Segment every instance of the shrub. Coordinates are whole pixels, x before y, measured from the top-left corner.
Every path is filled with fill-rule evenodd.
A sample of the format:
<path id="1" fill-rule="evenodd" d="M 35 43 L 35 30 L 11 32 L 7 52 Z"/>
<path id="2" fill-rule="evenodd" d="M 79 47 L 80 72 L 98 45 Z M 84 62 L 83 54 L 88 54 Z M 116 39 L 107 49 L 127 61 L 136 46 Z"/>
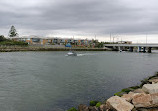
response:
<path id="1" fill-rule="evenodd" d="M 99 102 L 97 101 L 90 101 L 90 106 L 97 106 L 95 105 Z"/>
<path id="2" fill-rule="evenodd" d="M 126 88 L 121 90 L 123 92 L 129 93 L 131 90 L 130 88 Z"/>
<path id="3" fill-rule="evenodd" d="M 118 92 L 113 95 L 115 96 L 119 96 L 120 98 L 123 94 L 127 94 L 128 93 L 124 92 L 120 91 L 122 92 Z"/>
<path id="4" fill-rule="evenodd" d="M 13 45 L 26 46 L 28 45 L 28 43 L 20 41 L 17 41 L 8 40 L 0 42 L 0 45 Z"/>
<path id="5" fill-rule="evenodd" d="M 140 88 L 140 86 L 131 86 L 133 87 L 126 88 L 121 90 L 121 91 L 114 94 L 116 96 L 123 96 L 121 95 L 126 94 L 130 92 L 130 91 L 134 91 L 136 89 Z"/>
<path id="6" fill-rule="evenodd" d="M 100 107 L 101 103 L 102 102 L 98 102 L 96 105 L 96 107 Z"/>
<path id="7" fill-rule="evenodd" d="M 140 86 L 141 87 L 145 84 L 149 83 L 148 78 L 146 78 L 142 80 Z"/>
<path id="8" fill-rule="evenodd" d="M 128 88 L 135 90 L 133 89 L 137 89 L 141 87 L 139 86 L 133 86 L 131 87 Z"/>

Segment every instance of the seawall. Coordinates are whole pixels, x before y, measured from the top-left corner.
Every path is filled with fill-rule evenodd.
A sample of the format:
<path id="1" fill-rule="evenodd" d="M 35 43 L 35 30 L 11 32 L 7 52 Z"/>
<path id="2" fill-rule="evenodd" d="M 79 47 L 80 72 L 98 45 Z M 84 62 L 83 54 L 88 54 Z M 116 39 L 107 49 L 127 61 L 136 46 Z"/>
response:
<path id="1" fill-rule="evenodd" d="M 7 52 L 22 51 L 69 51 L 70 49 L 70 48 L 66 48 L 56 47 L 43 47 L 33 46 L 35 47 L 29 46 L 4 46 L 2 47 L 1 45 L 0 50 L 0 52 Z M 109 49 L 97 48 L 71 48 L 73 50 L 78 51 L 111 51 Z"/>

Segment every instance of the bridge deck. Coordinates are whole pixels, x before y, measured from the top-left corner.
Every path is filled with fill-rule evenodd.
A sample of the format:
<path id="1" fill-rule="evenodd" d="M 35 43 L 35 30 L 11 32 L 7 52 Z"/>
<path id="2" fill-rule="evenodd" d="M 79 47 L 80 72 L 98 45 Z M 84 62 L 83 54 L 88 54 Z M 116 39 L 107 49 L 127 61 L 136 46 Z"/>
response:
<path id="1" fill-rule="evenodd" d="M 119 47 L 158 47 L 158 44 L 104 44 L 104 46 L 108 46 Z"/>

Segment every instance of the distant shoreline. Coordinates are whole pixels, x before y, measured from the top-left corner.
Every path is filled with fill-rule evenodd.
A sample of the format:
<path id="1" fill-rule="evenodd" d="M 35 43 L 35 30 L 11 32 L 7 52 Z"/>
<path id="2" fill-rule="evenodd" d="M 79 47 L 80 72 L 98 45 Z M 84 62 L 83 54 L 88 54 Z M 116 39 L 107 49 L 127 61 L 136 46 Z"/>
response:
<path id="1" fill-rule="evenodd" d="M 25 46 L 8 46 L 6 47 L 0 47 L 0 52 L 10 52 L 25 51 L 69 51 L 71 48 L 56 48 L 42 47 L 31 47 L 27 46 L 29 47 Z M 73 49 L 71 50 L 80 51 L 110 51 L 112 50 L 100 48 L 72 48 Z"/>

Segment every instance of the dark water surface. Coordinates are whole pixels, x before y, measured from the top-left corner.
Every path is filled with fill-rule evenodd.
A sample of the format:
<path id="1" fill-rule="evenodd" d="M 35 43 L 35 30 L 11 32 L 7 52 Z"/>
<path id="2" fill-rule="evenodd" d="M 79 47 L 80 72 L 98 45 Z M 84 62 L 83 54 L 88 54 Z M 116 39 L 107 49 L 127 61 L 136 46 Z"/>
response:
<path id="1" fill-rule="evenodd" d="M 107 52 L 76 52 L 80 55 L 76 57 L 68 57 L 64 55 L 68 52 L 10 52 L 8 53 L 0 53 L 0 111 L 64 111 L 72 106 L 76 106 L 81 103 L 88 104 L 90 100 L 104 100 L 123 88 L 139 84 L 142 79 L 146 77 L 154 74 L 154 72 L 158 71 L 158 54 L 154 53 L 150 54 L 146 53 L 129 53 Z"/>

